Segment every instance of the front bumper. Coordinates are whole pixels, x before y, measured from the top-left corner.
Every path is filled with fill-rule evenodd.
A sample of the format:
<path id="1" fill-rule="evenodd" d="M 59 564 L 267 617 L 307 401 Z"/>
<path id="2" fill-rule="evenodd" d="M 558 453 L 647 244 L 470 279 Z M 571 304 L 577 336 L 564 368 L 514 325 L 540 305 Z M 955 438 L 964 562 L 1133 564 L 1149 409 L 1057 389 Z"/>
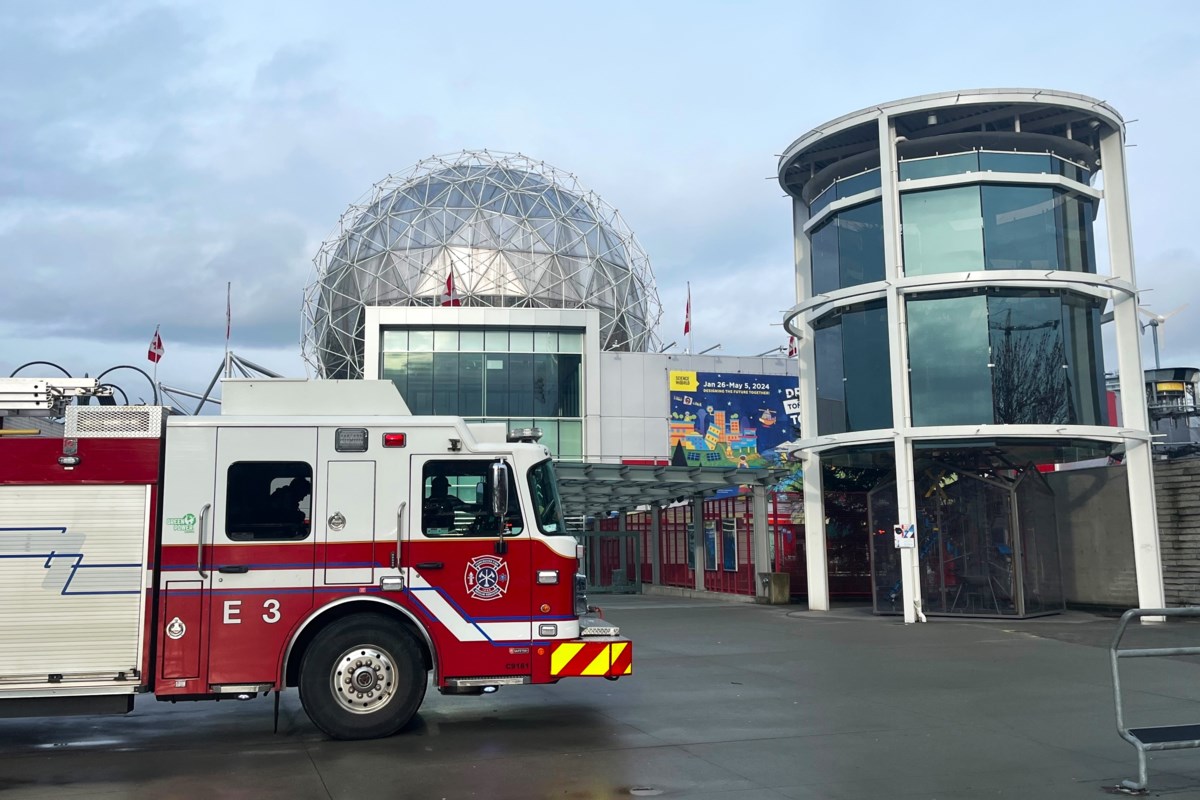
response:
<path id="1" fill-rule="evenodd" d="M 632 675 L 632 640 L 618 636 L 590 636 L 585 638 L 552 642 L 548 649 L 548 659 L 544 666 L 549 668 L 547 676 L 550 683 L 565 677 L 594 677 L 617 678 Z"/>

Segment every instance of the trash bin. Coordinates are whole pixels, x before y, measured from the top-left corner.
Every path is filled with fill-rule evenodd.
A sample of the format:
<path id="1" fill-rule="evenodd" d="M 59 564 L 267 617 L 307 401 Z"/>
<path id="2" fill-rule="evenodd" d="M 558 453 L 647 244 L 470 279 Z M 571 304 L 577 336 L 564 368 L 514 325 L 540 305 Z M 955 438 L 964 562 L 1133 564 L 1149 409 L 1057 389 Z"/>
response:
<path id="1" fill-rule="evenodd" d="M 759 573 L 759 579 L 763 585 L 765 592 L 758 598 L 760 603 L 775 604 L 790 604 L 790 573 L 776 572 Z"/>

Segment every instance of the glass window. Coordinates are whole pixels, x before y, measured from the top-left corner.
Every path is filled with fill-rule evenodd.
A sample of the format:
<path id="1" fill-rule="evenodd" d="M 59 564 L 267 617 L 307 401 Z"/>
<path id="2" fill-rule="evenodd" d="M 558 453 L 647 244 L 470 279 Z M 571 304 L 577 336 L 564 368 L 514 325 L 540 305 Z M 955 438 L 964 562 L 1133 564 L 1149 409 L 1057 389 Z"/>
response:
<path id="1" fill-rule="evenodd" d="M 463 352 L 479 352 L 484 350 L 484 332 L 481 330 L 464 330 L 459 332 L 460 342 L 459 349 Z"/>
<path id="2" fill-rule="evenodd" d="M 509 353 L 507 362 L 509 399 L 507 415 L 533 415 L 534 401 L 535 379 L 533 365 L 533 353 Z M 487 413 L 493 413 L 489 406 Z"/>
<path id="3" fill-rule="evenodd" d="M 834 317 L 820 321 L 814 332 L 815 363 L 817 403 L 817 434 L 822 435 L 846 432 L 845 391 L 845 378 L 843 370 L 843 354 L 842 329 L 839 318 Z"/>
<path id="4" fill-rule="evenodd" d="M 558 333 L 554 331 L 534 331 L 534 348 L 535 352 L 544 353 L 553 353 L 558 351 Z"/>
<path id="5" fill-rule="evenodd" d="M 427 462 L 422 469 L 421 531 L 427 537 L 435 538 L 454 537 L 493 537 L 499 534 L 502 527 L 506 536 L 521 534 L 523 527 L 519 501 L 511 467 L 505 464 L 509 477 L 508 511 L 502 524 L 492 512 L 490 470 L 493 461 L 480 459 L 448 459 Z"/>
<path id="6" fill-rule="evenodd" d="M 459 332 L 456 330 L 436 330 L 434 333 L 434 350 L 438 352 L 456 352 L 459 348 Z"/>
<path id="7" fill-rule="evenodd" d="M 1092 223 L 1094 218 L 1094 205 L 1091 199 L 1070 194 L 1066 194 L 1058 208 L 1060 223 L 1058 224 L 1061 268 L 1070 271 L 1096 273 L 1096 264 Z"/>
<path id="8" fill-rule="evenodd" d="M 981 152 L 979 157 L 981 171 L 1022 173 L 1035 174 L 1050 174 L 1056 171 L 1055 166 L 1052 162 L 1052 157 L 1048 154 Z"/>
<path id="9" fill-rule="evenodd" d="M 582 413 L 582 359 L 581 355 L 564 354 L 557 356 L 558 370 L 558 387 L 559 405 L 557 417 L 580 417 Z"/>
<path id="10" fill-rule="evenodd" d="M 839 199 L 849 197 L 864 192 L 880 188 L 881 184 L 879 168 L 877 168 L 838 180 L 836 192 Z"/>
<path id="11" fill-rule="evenodd" d="M 901 198 L 904 267 L 906 275 L 922 275 L 983 269 L 984 264 L 980 193 L 978 185 L 903 194 Z"/>
<path id="12" fill-rule="evenodd" d="M 427 415 L 433 413 L 433 353 L 410 353 L 408 357 L 407 371 L 408 375 L 408 394 L 404 397 L 413 415 Z"/>
<path id="13" fill-rule="evenodd" d="M 384 330 L 382 336 L 382 350 L 385 352 L 408 352 L 408 330 Z"/>
<path id="14" fill-rule="evenodd" d="M 562 514 L 562 507 L 557 488 L 557 480 L 552 462 L 549 458 L 529 470 L 529 485 L 532 501 L 532 508 L 539 530 L 548 535 L 564 535 L 568 533 Z"/>
<path id="15" fill-rule="evenodd" d="M 234 541 L 293 541 L 307 539 L 311 531 L 311 508 L 312 466 L 304 462 L 236 462 L 230 465 L 227 472 L 225 529 L 227 538 Z"/>
<path id="16" fill-rule="evenodd" d="M 989 349 L 987 299 L 983 294 L 958 297 L 911 298 L 907 303 L 910 382 L 913 423 L 918 426 L 992 423 L 993 411 Z"/>
<path id="17" fill-rule="evenodd" d="M 848 308 L 819 321 L 815 329 L 814 344 L 816 357 L 817 411 L 817 435 L 884 428 L 892 425 L 890 376 L 886 304 L 881 302 Z"/>
<path id="18" fill-rule="evenodd" d="M 570 332 L 564 331 L 558 333 L 558 344 L 559 352 L 566 353 L 582 353 L 583 339 L 583 335 L 578 332 Z"/>
<path id="19" fill-rule="evenodd" d="M 985 185 L 979 188 L 982 194 L 983 231 L 985 250 L 985 269 L 1014 269 L 1055 270 L 1059 267 L 1059 246 L 1056 228 L 1057 206 L 1064 196 L 1048 187 L 1038 187 L 1007 185 Z"/>
<path id="20" fill-rule="evenodd" d="M 1030 292 L 1008 292 L 988 297 L 988 325 L 990 337 L 994 422 L 1001 424 L 1060 424 L 1069 422 L 1065 356 L 1063 350 L 1061 301 L 1059 297 Z"/>
<path id="21" fill-rule="evenodd" d="M 456 414 L 466 417 L 483 415 L 484 399 L 484 355 L 480 353 L 463 353 L 459 355 L 458 396 L 458 401 Z"/>
<path id="22" fill-rule="evenodd" d="M 557 454 L 559 446 L 559 424 L 557 420 L 551 419 L 538 418 L 533 420 L 533 427 L 541 429 L 542 433 L 539 443 L 544 446 L 553 454 Z"/>
<path id="23" fill-rule="evenodd" d="M 503 352 L 508 350 L 508 330 L 485 330 L 485 350 L 491 352 Z"/>
<path id="24" fill-rule="evenodd" d="M 381 360 L 381 379 L 389 380 L 393 382 L 401 396 L 407 400 L 408 384 L 408 372 L 407 368 L 408 358 L 408 353 L 384 353 Z"/>
<path id="25" fill-rule="evenodd" d="M 440 352 L 433 354 L 433 413 L 441 415 L 461 415 L 459 398 L 460 354 L 451 352 Z"/>
<path id="26" fill-rule="evenodd" d="M 1067 365 L 1066 376 L 1070 406 L 1070 419 L 1075 424 L 1098 425 L 1112 424 L 1108 418 L 1107 397 L 1105 386 L 1100 322 L 1101 314 L 1100 302 L 1094 299 L 1068 293 L 1063 298 L 1063 343 Z"/>
<path id="27" fill-rule="evenodd" d="M 509 336 L 509 348 L 510 352 L 529 353 L 534 351 L 533 342 L 533 331 L 510 331 Z"/>
<path id="28" fill-rule="evenodd" d="M 559 450 L 557 454 L 559 459 L 574 460 L 581 460 L 583 456 L 582 437 L 582 422 L 578 420 L 561 420 L 559 424 Z"/>
<path id="29" fill-rule="evenodd" d="M 955 175 L 978 171 L 979 167 L 978 153 L 973 152 L 925 158 L 902 160 L 899 165 L 899 177 L 901 181 L 907 180 Z"/>
<path id="30" fill-rule="evenodd" d="M 810 216 L 814 215 L 827 206 L 836 198 L 837 191 L 836 184 L 831 184 L 818 195 L 813 200 L 809 205 Z"/>
<path id="31" fill-rule="evenodd" d="M 844 388 L 846 415 L 846 429 L 850 431 L 869 430 L 890 427 L 892 423 L 890 368 L 886 303 L 875 303 L 844 312 L 841 319 L 842 328 Z"/>
<path id="32" fill-rule="evenodd" d="M 409 333 L 409 352 L 431 352 L 433 349 L 433 332 L 428 330 L 411 330 Z"/>
<path id="33" fill-rule="evenodd" d="M 838 238 L 837 261 L 840 287 L 844 288 L 884 279 L 884 240 L 881 201 L 876 201 L 843 210 L 837 214 Z"/>
<path id="34" fill-rule="evenodd" d="M 535 415 L 556 417 L 561 415 L 561 405 L 559 395 L 558 360 L 556 354 L 538 353 L 533 356 L 533 368 L 534 378 L 532 388 L 532 410 Z"/>
<path id="35" fill-rule="evenodd" d="M 812 292 L 816 295 L 836 290 L 840 281 L 838 263 L 838 235 L 837 218 L 833 217 L 820 226 L 811 236 Z"/>
<path id="36" fill-rule="evenodd" d="M 501 353 L 487 353 L 484 359 L 485 364 L 484 377 L 485 394 L 484 413 L 490 416 L 505 416 L 509 414 L 508 390 L 509 386 L 509 380 L 507 366 L 508 355 Z"/>

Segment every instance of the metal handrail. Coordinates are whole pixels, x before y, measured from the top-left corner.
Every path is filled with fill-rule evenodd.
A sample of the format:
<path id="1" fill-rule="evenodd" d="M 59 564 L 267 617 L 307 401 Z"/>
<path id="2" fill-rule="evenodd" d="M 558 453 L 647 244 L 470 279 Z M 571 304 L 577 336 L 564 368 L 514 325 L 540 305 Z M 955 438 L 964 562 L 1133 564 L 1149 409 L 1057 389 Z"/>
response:
<path id="1" fill-rule="evenodd" d="M 1157 751 L 1200 748 L 1200 725 L 1182 725 L 1132 729 L 1125 723 L 1118 663 L 1121 658 L 1138 658 L 1200 655 L 1200 646 L 1189 647 L 1135 648 L 1120 650 L 1120 644 L 1130 621 L 1147 617 L 1200 617 L 1200 606 L 1166 609 L 1130 609 L 1122 615 L 1110 648 L 1110 660 L 1113 682 L 1117 729 L 1120 737 L 1134 746 L 1138 754 L 1138 781 L 1123 780 L 1120 787 L 1131 792 L 1145 793 L 1148 784 L 1146 752 Z M 1191 738 L 1164 738 L 1173 731 L 1188 734 Z M 1138 733 L 1155 732 L 1154 741 L 1146 741 L 1139 737 Z"/>

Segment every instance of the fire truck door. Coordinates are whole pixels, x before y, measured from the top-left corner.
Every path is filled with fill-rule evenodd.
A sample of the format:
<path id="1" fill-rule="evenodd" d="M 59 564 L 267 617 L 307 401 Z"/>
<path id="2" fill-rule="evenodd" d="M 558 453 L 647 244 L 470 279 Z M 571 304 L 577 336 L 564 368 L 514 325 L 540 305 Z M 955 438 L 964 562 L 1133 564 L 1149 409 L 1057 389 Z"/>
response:
<path id="1" fill-rule="evenodd" d="M 375 578 L 375 497 L 376 465 L 374 460 L 325 460 L 325 491 L 318 493 L 314 518 L 323 551 L 323 582 L 326 586 L 347 585 L 372 585 Z"/>
<path id="2" fill-rule="evenodd" d="M 212 518 L 208 579 L 210 599 L 208 685 L 219 686 L 275 683 L 290 634 L 311 609 L 313 600 L 315 543 L 312 515 L 314 487 L 322 485 L 315 471 L 317 460 L 317 430 L 309 427 L 224 427 L 217 429 L 216 492 Z"/>
<path id="3" fill-rule="evenodd" d="M 442 661 L 444 677 L 530 675 L 531 609 L 531 545 L 529 532 L 524 528 L 517 488 L 519 478 L 509 464 L 509 514 L 501 521 L 491 513 L 489 472 L 495 458 L 413 456 L 411 466 L 410 524 L 406 525 L 402 563 L 408 570 L 410 595 L 439 625 L 432 627 L 440 649 L 454 656 Z M 500 546 L 502 528 L 505 534 Z"/>

